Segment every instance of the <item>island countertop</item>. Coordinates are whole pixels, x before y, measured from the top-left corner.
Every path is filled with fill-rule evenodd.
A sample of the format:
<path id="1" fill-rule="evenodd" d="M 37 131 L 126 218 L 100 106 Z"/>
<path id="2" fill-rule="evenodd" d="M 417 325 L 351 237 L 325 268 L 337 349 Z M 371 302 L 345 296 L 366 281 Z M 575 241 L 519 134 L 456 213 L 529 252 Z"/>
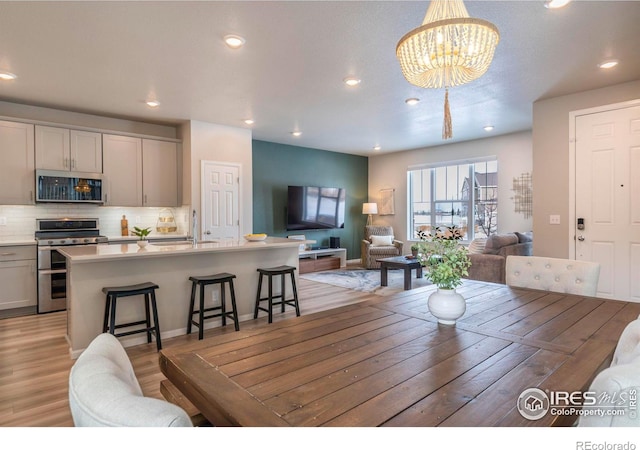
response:
<path id="1" fill-rule="evenodd" d="M 105 244 L 61 247 L 56 249 L 73 263 L 93 262 L 120 259 L 154 258 L 193 254 L 252 251 L 278 248 L 297 247 L 302 244 L 316 243 L 312 240 L 297 240 L 275 237 L 269 237 L 262 241 L 248 241 L 244 239 L 234 240 L 204 241 L 194 244 L 190 242 L 162 242 L 156 243 L 150 242 L 144 247 L 139 247 L 137 243 Z"/>
<path id="2" fill-rule="evenodd" d="M 61 247 L 56 249 L 67 258 L 67 338 L 70 345 L 70 356 L 77 357 L 102 330 L 105 307 L 105 295 L 102 291 L 103 287 L 132 285 L 145 282 L 153 282 L 159 286 L 156 292 L 162 339 L 185 334 L 189 320 L 189 303 L 192 286 L 189 277 L 194 276 L 206 276 L 218 273 L 229 273 L 234 275 L 235 292 L 241 331 L 243 321 L 253 319 L 258 282 L 258 269 L 283 265 L 299 268 L 299 245 L 315 242 L 268 236 L 264 241 L 251 242 L 244 239 L 211 241 L 194 244 L 186 241 L 149 243 L 141 249 L 136 243 L 104 244 Z M 143 298 L 132 298 L 118 303 L 118 323 L 135 321 L 144 317 Z M 219 287 L 214 286 L 207 289 L 205 306 L 213 305 L 220 301 Z M 125 347 L 145 343 L 144 333 L 119 338 Z M 218 319 L 206 321 L 205 329 L 222 325 Z M 292 280 L 286 279 L 287 298 L 291 296 Z M 280 283 L 274 283 L 274 294 L 280 293 Z M 296 269 L 295 278 L 300 274 Z"/>

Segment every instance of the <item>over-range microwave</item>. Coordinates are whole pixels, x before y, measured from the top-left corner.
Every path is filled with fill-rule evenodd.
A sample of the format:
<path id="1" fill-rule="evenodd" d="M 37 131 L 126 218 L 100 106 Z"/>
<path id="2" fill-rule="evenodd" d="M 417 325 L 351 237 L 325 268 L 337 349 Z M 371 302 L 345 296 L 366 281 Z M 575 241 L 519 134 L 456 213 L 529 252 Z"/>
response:
<path id="1" fill-rule="evenodd" d="M 98 173 L 90 173 L 66 171 L 42 170 L 36 170 L 36 202 L 84 203 L 89 203 L 102 204 L 102 187 L 103 185 L 102 174 Z"/>

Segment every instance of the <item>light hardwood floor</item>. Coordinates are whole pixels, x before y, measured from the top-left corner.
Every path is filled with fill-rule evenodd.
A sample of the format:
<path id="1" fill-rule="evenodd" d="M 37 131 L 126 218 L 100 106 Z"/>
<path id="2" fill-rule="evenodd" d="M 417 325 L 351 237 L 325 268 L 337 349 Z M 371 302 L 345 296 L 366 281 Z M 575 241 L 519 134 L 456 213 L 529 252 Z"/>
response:
<path id="1" fill-rule="evenodd" d="M 66 312 L 0 319 L 0 427 L 67 427 L 73 425 L 68 403 L 68 375 L 74 361 L 70 359 L 66 339 Z M 364 293 L 300 279 L 299 296 L 302 314 L 307 314 L 365 300 L 376 295 Z M 158 365 L 158 355 L 155 342 L 128 348 L 127 351 L 145 396 L 163 398 L 160 393 L 160 381 L 164 379 Z M 167 348 L 197 339 L 197 332 L 187 336 L 163 339 L 163 347 Z M 205 337 L 234 331 L 233 326 L 215 328 L 205 331 Z M 266 323 L 266 317 L 241 323 L 241 329 L 248 329 Z M 293 316 L 291 308 L 286 314 L 274 314 L 274 321 Z"/>

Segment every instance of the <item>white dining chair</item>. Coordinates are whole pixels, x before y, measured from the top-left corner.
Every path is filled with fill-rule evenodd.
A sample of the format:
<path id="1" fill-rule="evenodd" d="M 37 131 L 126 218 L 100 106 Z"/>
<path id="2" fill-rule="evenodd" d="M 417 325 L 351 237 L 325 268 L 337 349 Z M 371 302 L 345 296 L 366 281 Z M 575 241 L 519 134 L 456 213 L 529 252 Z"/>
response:
<path id="1" fill-rule="evenodd" d="M 192 427 L 192 421 L 183 409 L 169 402 L 154 398 L 144 397 L 130 361 L 124 349 L 116 337 L 108 333 L 98 335 L 83 352 L 72 367 L 69 378 L 69 403 L 75 427 Z"/>
<path id="2" fill-rule="evenodd" d="M 506 284 L 515 287 L 522 287 L 556 292 L 592 296 L 596 295 L 601 264 L 593 262 L 534 256 L 508 256 L 506 262 Z"/>

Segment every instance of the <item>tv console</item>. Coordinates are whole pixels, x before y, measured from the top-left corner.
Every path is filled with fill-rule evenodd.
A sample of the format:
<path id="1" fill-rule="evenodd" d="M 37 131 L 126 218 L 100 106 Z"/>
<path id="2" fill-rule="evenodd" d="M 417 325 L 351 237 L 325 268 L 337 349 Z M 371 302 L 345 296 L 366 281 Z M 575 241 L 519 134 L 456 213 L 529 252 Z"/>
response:
<path id="1" fill-rule="evenodd" d="M 322 249 L 299 251 L 300 274 L 333 269 L 337 269 L 342 267 L 346 267 L 346 248 L 320 248 Z"/>

